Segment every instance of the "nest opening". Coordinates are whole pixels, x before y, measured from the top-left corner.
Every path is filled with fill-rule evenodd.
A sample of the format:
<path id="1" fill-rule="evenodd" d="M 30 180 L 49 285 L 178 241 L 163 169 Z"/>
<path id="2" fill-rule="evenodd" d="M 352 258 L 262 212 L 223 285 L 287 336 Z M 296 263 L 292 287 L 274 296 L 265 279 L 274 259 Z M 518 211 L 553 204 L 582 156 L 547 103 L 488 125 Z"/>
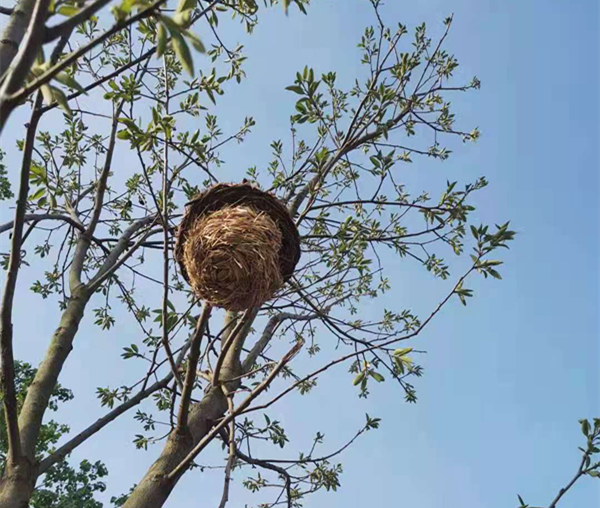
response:
<path id="1" fill-rule="evenodd" d="M 252 207 L 243 206 L 228 206 L 206 215 L 198 216 L 187 232 L 182 259 L 186 269 L 188 279 L 194 292 L 208 304 L 229 310 L 238 311 L 260 305 L 271 298 L 284 283 L 280 268 L 279 254 L 282 244 L 282 235 L 278 226 L 268 214 Z"/>

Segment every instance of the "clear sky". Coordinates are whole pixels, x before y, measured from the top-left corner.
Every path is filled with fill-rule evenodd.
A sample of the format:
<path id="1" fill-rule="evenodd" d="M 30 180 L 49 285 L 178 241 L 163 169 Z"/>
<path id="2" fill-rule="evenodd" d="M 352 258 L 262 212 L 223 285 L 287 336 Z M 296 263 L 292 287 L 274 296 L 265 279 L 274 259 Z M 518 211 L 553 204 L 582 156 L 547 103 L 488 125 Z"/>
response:
<path id="1" fill-rule="evenodd" d="M 454 112 L 467 125 L 479 125 L 483 135 L 477 144 L 460 145 L 445 164 L 416 160 L 405 175 L 417 192 L 450 180 L 465 182 L 486 174 L 491 185 L 476 197 L 478 220 L 494 223 L 510 219 L 519 236 L 505 255 L 504 281 L 474 280 L 475 297 L 466 309 L 456 302 L 447 308 L 417 342 L 426 351 L 424 377 L 416 381 L 419 403 L 406 405 L 401 392 L 389 382 L 374 390 L 369 400 L 358 399 L 344 370 L 330 372 L 311 396 L 290 398 L 274 411 L 290 435 L 305 444 L 318 429 L 327 436 L 325 451 L 344 443 L 364 421 L 364 413 L 383 418 L 380 430 L 366 434 L 343 457 L 342 489 L 337 493 L 316 494 L 306 502 L 309 508 L 340 506 L 440 508 L 509 508 L 517 505 L 517 492 L 533 505 L 546 506 L 576 471 L 582 438 L 577 419 L 600 415 L 599 281 L 599 16 L 597 0 L 545 1 L 422 0 L 417 2 L 388 0 L 383 12 L 389 25 L 401 22 L 411 28 L 424 21 L 436 31 L 444 18 L 454 12 L 454 23 L 447 47 L 461 62 L 460 76 L 479 76 L 483 89 L 456 99 Z M 247 81 L 229 89 L 218 111 L 224 130 L 232 130 L 249 114 L 258 122 L 247 142 L 226 155 L 222 180 L 241 180 L 243 170 L 252 165 L 267 166 L 270 140 L 286 137 L 294 97 L 283 88 L 293 82 L 295 72 L 308 63 L 318 73 L 334 70 L 346 84 L 360 71 L 356 44 L 366 25 L 373 22 L 367 2 L 360 0 L 315 0 L 306 18 L 295 11 L 286 19 L 278 9 L 263 12 L 255 35 L 230 34 L 247 47 Z M 93 326 L 93 314 L 88 311 L 62 383 L 74 390 L 76 398 L 63 414 L 75 432 L 103 413 L 93 396 L 98 378 L 110 376 L 114 358 L 137 330 L 119 327 L 106 333 Z M 136 451 L 130 443 L 136 428 L 126 418 L 75 453 L 73 459 L 105 460 L 110 470 L 108 496 L 124 492 L 135 482 L 160 450 Z M 57 321 L 55 309 L 26 291 L 31 281 L 22 276 L 15 316 L 16 357 L 32 361 L 38 360 Z M 447 288 L 446 284 L 410 271 L 381 304 L 391 308 L 408 306 L 425 312 Z M 217 507 L 222 487 L 220 476 L 191 473 L 180 483 L 166 507 Z M 566 497 L 560 508 L 592 508 L 600 505 L 600 482 L 584 478 Z M 232 508 L 253 502 L 237 480 L 231 502 Z M 3 148 L 9 151 L 10 172 L 17 171 L 16 155 L 10 135 L 3 139 Z M 22 112 L 12 120 L 13 127 L 23 124 Z"/>

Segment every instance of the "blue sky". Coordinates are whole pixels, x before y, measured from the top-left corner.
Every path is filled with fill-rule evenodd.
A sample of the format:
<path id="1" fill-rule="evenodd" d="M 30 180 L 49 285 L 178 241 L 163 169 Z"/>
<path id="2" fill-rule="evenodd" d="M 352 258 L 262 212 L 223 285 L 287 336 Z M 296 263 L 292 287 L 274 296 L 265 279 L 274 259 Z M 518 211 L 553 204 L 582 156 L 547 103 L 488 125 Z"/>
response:
<path id="1" fill-rule="evenodd" d="M 495 223 L 510 219 L 519 236 L 504 257 L 503 282 L 473 279 L 476 296 L 465 309 L 457 302 L 446 308 L 414 345 L 429 352 L 422 359 L 426 375 L 416 382 L 419 404 L 406 405 L 400 392 L 389 383 L 377 387 L 368 400 L 358 399 L 343 368 L 326 374 L 311 397 L 291 397 L 272 413 L 299 442 L 307 444 L 317 429 L 327 435 L 324 451 L 334 449 L 364 423 L 364 413 L 382 418 L 381 428 L 362 437 L 343 457 L 344 471 L 340 492 L 317 494 L 307 501 L 307 507 L 362 506 L 437 508 L 503 508 L 516 506 L 516 493 L 535 506 L 546 506 L 577 469 L 582 438 L 577 419 L 600 415 L 599 284 L 599 102 L 598 5 L 596 1 L 446 1 L 388 2 L 382 11 L 389 25 L 401 22 L 411 28 L 424 21 L 435 31 L 447 15 L 454 13 L 454 22 L 447 48 L 460 59 L 459 77 L 479 76 L 482 90 L 455 98 L 455 112 L 464 125 L 479 125 L 483 135 L 476 145 L 459 145 L 446 163 L 418 160 L 409 168 L 399 168 L 415 192 L 440 186 L 448 179 L 466 182 L 485 174 L 491 185 L 476 197 L 478 221 Z M 228 35 L 246 45 L 248 81 L 230 88 L 217 112 L 225 131 L 234 130 L 248 114 L 258 123 L 248 141 L 224 155 L 223 180 L 237 180 L 248 165 L 267 166 L 271 139 L 287 138 L 294 97 L 283 89 L 293 81 L 295 72 L 308 63 L 318 73 L 335 70 L 342 82 L 349 83 L 361 72 L 356 44 L 365 26 L 373 22 L 367 2 L 360 0 L 315 0 L 307 18 L 294 11 L 287 19 L 279 9 L 264 11 L 257 32 L 249 38 L 236 31 Z M 120 328 L 104 334 L 93 326 L 92 312 L 88 312 L 62 383 L 73 388 L 77 398 L 63 413 L 75 431 L 103 413 L 91 395 L 135 329 Z M 74 458 L 104 459 L 110 469 L 108 496 L 128 490 L 159 451 L 135 452 L 128 436 L 136 430 L 126 419 L 74 454 Z M 15 317 L 16 356 L 36 362 L 57 320 L 55 308 L 28 294 L 30 280 L 26 274 L 21 278 Z M 402 279 L 380 305 L 392 308 L 408 306 L 425 313 L 449 287 L 418 271 L 402 270 Z M 179 484 L 166 507 L 217 506 L 221 493 L 221 476 L 192 473 Z M 600 502 L 600 482 L 584 478 L 565 499 L 560 508 L 592 508 Z M 237 507 L 253 501 L 237 480 L 230 506 Z M 10 170 L 15 172 L 16 156 L 10 136 L 3 137 L 3 148 L 9 152 Z M 21 111 L 12 121 L 15 127 L 25 118 Z M 218 457 L 216 445 L 208 456 Z M 377 309 L 365 306 L 366 315 Z"/>

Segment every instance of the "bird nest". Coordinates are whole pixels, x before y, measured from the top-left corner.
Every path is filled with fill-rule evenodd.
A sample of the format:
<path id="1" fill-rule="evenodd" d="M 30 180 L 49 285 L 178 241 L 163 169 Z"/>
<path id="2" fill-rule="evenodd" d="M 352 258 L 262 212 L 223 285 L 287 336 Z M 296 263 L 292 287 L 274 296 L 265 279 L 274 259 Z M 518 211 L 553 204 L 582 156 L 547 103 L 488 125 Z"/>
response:
<path id="1" fill-rule="evenodd" d="M 211 305 L 235 311 L 243 310 L 260 305 L 271 298 L 291 276 L 300 257 L 299 237 L 296 227 L 284 205 L 275 197 L 248 184 L 219 184 L 197 196 L 187 204 L 184 216 L 179 227 L 175 249 L 175 255 L 183 275 L 197 296 Z"/>

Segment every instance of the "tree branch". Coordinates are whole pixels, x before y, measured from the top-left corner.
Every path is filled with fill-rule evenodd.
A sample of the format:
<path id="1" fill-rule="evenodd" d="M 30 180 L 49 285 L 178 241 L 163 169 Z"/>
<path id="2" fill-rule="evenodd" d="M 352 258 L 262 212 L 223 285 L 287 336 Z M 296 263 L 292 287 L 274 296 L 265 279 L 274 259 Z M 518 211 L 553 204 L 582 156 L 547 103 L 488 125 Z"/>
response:
<path id="1" fill-rule="evenodd" d="M 118 118 L 124 102 L 121 102 L 113 113 L 113 117 L 109 142 L 106 153 L 105 162 L 99 178 L 96 190 L 95 202 L 91 220 L 84 233 L 80 234 L 75 251 L 69 277 L 71 291 L 81 284 L 81 276 L 83 267 L 87 253 L 91 244 L 91 238 L 94 233 L 101 215 L 108 179 L 112 165 L 112 161 L 116 144 L 116 136 L 119 123 Z"/>
<path id="2" fill-rule="evenodd" d="M 130 226 L 123 234 L 108 256 L 106 260 L 95 276 L 89 281 L 88 285 L 89 291 L 93 292 L 109 277 L 129 259 L 144 242 L 151 233 L 151 229 L 139 238 L 137 242 L 132 246 L 123 257 L 119 258 L 129 245 L 131 237 L 140 229 L 145 226 L 150 224 L 150 227 L 157 220 L 157 216 L 149 216 L 139 220 Z"/>
<path id="3" fill-rule="evenodd" d="M 204 332 L 208 324 L 212 308 L 209 304 L 205 304 L 200 318 L 197 324 L 195 333 L 191 341 L 190 353 L 188 359 L 185 381 L 183 385 L 177 424 L 176 432 L 181 433 L 187 430 L 188 414 L 191 397 L 196 378 L 196 372 L 200 351 L 200 346 Z"/>
<path id="4" fill-rule="evenodd" d="M 563 488 L 561 488 L 559 492 L 555 498 L 547 508 L 555 508 L 560 500 L 570 489 L 579 479 L 579 478 L 585 474 L 584 470 L 588 456 L 588 453 L 584 453 L 579 467 L 576 474 L 568 484 Z"/>
<path id="5" fill-rule="evenodd" d="M 96 0 L 96 1 L 88 5 L 82 9 L 76 14 L 59 24 L 46 28 L 44 39 L 44 43 L 50 42 L 68 33 L 80 24 L 86 21 L 98 11 L 113 0 Z"/>
<path id="6" fill-rule="evenodd" d="M 168 386 L 169 383 L 173 377 L 173 373 L 169 372 L 162 380 L 158 381 L 141 391 L 137 394 L 99 419 L 83 431 L 78 434 L 50 455 L 42 460 L 39 465 L 37 470 L 38 476 L 44 473 L 51 467 L 62 460 L 77 447 L 91 437 L 128 410 L 137 405 L 153 393 Z"/>
<path id="7" fill-rule="evenodd" d="M 265 349 L 271 340 L 277 328 L 284 320 L 289 319 L 300 321 L 306 321 L 314 319 L 319 316 L 316 314 L 310 314 L 300 315 L 288 313 L 280 313 L 271 317 L 267 323 L 260 338 L 252 348 L 244 360 L 242 367 L 242 371 L 245 375 L 252 369 L 258 357 Z"/>
<path id="8" fill-rule="evenodd" d="M 256 314 L 256 309 L 247 309 L 240 318 L 234 329 L 230 332 L 221 348 L 221 352 L 218 358 L 213 374 L 213 378 L 212 385 L 218 387 L 219 383 L 220 372 L 231 347 L 241 333 L 242 328 L 246 325 L 251 318 L 252 313 Z"/>
<path id="9" fill-rule="evenodd" d="M 20 177 L 20 185 L 15 214 L 14 224 L 10 255 L 5 285 L 0 312 L 0 337 L 1 379 L 4 408 L 8 440 L 8 458 L 10 464 L 15 465 L 21 455 L 20 432 L 18 422 L 18 412 L 14 380 L 13 335 L 12 314 L 14 297 L 21 259 L 21 247 L 25 214 L 29 190 L 29 179 L 32 155 L 38 123 L 40 117 L 38 109 L 42 101 L 42 95 L 38 93 L 32 113 L 26 139 Z"/>
<path id="10" fill-rule="evenodd" d="M 231 478 L 231 473 L 236 454 L 235 435 L 235 419 L 231 419 L 228 438 L 229 446 L 229 451 L 228 458 L 225 470 L 225 475 L 222 498 L 220 503 L 219 508 L 225 508 L 226 505 L 229 499 L 229 489 Z M 230 414 L 234 414 L 233 398 L 232 394 L 230 394 L 225 386 L 220 386 L 227 398 L 229 411 Z"/>
<path id="11" fill-rule="evenodd" d="M 23 219 L 24 223 L 31 222 L 39 222 L 47 220 L 56 220 L 63 221 L 78 229 L 83 232 L 86 229 L 83 227 L 71 217 L 66 215 L 60 214 L 56 214 L 48 213 L 46 214 L 25 214 Z M 9 231 L 13 228 L 15 221 L 13 220 L 0 225 L 0 234 Z"/>
<path id="12" fill-rule="evenodd" d="M 300 379 L 295 383 L 291 385 L 267 403 L 259 406 L 256 406 L 245 412 L 251 412 L 268 408 L 287 394 L 303 383 L 330 369 L 331 367 L 344 362 L 350 359 L 372 351 L 384 348 L 405 340 L 418 336 L 429 323 L 440 311 L 450 299 L 465 280 L 475 269 L 473 266 L 461 277 L 448 294 L 436 307 L 417 329 L 406 335 L 399 337 L 393 337 L 381 343 L 368 346 L 333 360 L 320 368 Z"/>
<path id="13" fill-rule="evenodd" d="M 233 413 L 228 415 L 212 428 L 192 450 L 167 476 L 168 480 L 172 481 L 179 477 L 190 465 L 198 454 L 202 451 L 215 436 L 238 415 L 244 411 L 251 403 L 256 398 L 266 389 L 283 368 L 299 351 L 305 342 L 299 340 L 280 361 L 271 372 L 264 381 L 259 384 L 240 404 Z"/>
<path id="14" fill-rule="evenodd" d="M 9 20 L 5 28 L 0 37 L 0 80 L 4 76 L 12 62 L 18 51 L 30 21 L 37 0 L 22 0 L 12 9 L 5 8 L 4 15 L 9 13 L 5 11 L 11 11 Z"/>
<path id="15" fill-rule="evenodd" d="M 253 458 L 245 454 L 238 449 L 236 449 L 236 455 L 245 462 L 249 464 L 254 465 L 277 472 L 284 478 L 286 491 L 287 501 L 288 508 L 292 508 L 291 481 L 289 473 L 282 467 L 274 465 L 267 461 Z"/>
<path id="16" fill-rule="evenodd" d="M 6 72 L 4 82 L 0 88 L 0 134 L 6 122 L 10 111 L 5 111 L 4 105 L 5 99 L 22 85 L 36 57 L 41 46 L 44 32 L 44 24 L 46 17 L 50 0 L 37 0 L 28 26 L 27 31 L 11 66 Z"/>

